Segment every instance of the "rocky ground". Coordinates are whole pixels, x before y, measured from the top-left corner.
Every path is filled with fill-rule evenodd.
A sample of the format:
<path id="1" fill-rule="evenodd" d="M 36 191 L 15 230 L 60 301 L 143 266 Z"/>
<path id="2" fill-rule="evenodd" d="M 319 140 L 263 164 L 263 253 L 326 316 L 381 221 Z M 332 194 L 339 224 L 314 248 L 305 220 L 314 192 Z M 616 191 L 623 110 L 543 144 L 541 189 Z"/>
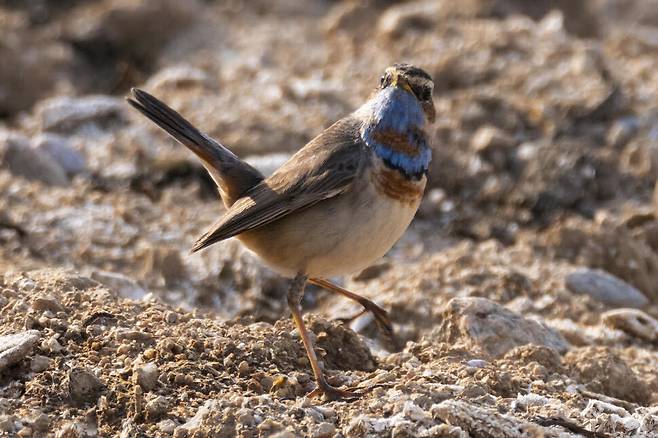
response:
<path id="1" fill-rule="evenodd" d="M 272 436 L 569 437 L 658 436 L 658 200 L 654 193 L 658 164 L 658 7 L 654 0 L 401 2 L 251 1 L 98 0 L 92 1 L 0 0 L 0 343 L 0 435 L 27 437 L 160 436 Z M 370 297 L 390 311 L 396 336 L 385 338 L 367 314 L 347 327 L 336 320 L 360 310 L 350 302 L 309 286 L 304 305 L 324 367 L 332 383 L 370 389 L 353 402 L 323 402 L 305 396 L 314 388 L 308 362 L 285 305 L 286 284 L 232 240 L 190 256 L 190 245 L 222 211 L 215 189 L 194 157 L 130 109 L 122 99 L 130 86 L 140 86 L 161 98 L 266 173 L 328 125 L 360 105 L 373 90 L 384 67 L 400 60 L 418 64 L 433 74 L 438 121 L 430 130 L 434 151 L 428 191 L 414 224 L 386 258 L 354 277 L 341 279 L 348 288 Z"/>

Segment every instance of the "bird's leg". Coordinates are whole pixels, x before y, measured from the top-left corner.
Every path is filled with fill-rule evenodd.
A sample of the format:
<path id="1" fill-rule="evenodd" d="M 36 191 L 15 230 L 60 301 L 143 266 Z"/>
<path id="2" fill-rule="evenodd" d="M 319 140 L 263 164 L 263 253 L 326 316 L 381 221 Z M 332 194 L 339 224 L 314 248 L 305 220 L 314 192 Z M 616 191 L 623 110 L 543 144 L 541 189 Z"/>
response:
<path id="1" fill-rule="evenodd" d="M 317 383 L 317 388 L 309 396 L 324 394 L 329 398 L 333 400 L 337 400 L 347 398 L 354 398 L 358 395 L 348 390 L 341 390 L 330 385 L 326 380 L 322 371 L 319 366 L 316 354 L 308 331 L 303 320 L 300 304 L 304 293 L 307 277 L 302 274 L 298 274 L 292 281 L 287 296 L 287 300 L 292 314 L 293 320 L 299 332 L 310 362 L 313 373 Z"/>
<path id="2" fill-rule="evenodd" d="M 389 337 L 393 335 L 393 328 L 389 317 L 387 311 L 372 301 L 366 298 L 339 286 L 334 283 L 324 279 L 314 278 L 310 278 L 308 281 L 331 292 L 337 293 L 357 302 L 367 311 L 371 312 L 375 318 L 377 324 L 382 332 Z M 364 313 L 362 312 L 352 318 L 352 320 Z"/>

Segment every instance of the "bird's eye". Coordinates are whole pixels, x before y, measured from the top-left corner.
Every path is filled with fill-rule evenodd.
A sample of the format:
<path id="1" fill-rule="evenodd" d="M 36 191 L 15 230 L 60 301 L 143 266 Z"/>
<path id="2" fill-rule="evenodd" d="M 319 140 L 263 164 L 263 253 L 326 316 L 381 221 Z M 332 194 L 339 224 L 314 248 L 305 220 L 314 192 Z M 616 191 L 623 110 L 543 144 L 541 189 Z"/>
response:
<path id="1" fill-rule="evenodd" d="M 380 79 L 380 87 L 383 87 L 384 85 L 385 79 L 385 75 L 382 75 Z"/>

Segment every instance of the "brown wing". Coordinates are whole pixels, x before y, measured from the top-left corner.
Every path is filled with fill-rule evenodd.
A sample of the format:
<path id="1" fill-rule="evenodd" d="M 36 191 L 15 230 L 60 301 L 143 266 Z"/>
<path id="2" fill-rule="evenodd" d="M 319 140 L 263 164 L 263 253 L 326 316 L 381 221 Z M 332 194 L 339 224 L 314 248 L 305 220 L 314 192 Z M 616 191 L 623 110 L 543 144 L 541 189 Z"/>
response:
<path id="1" fill-rule="evenodd" d="M 367 156 L 366 148 L 359 136 L 359 122 L 351 116 L 335 123 L 295 154 L 271 176 L 257 185 L 236 202 L 217 223 L 193 245 L 192 252 L 197 251 L 217 242 L 273 222 L 291 213 L 337 195 L 349 189 Z"/>

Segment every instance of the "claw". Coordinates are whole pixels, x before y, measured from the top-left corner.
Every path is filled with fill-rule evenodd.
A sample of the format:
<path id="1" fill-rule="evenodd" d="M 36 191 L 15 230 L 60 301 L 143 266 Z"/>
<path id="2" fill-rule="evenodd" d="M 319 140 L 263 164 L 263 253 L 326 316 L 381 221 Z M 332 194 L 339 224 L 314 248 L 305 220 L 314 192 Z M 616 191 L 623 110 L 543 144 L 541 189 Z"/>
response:
<path id="1" fill-rule="evenodd" d="M 312 391 L 307 396 L 311 398 L 325 396 L 330 401 L 354 401 L 364 394 L 356 389 L 344 389 L 336 388 L 325 382 L 318 382 L 317 388 Z"/>

